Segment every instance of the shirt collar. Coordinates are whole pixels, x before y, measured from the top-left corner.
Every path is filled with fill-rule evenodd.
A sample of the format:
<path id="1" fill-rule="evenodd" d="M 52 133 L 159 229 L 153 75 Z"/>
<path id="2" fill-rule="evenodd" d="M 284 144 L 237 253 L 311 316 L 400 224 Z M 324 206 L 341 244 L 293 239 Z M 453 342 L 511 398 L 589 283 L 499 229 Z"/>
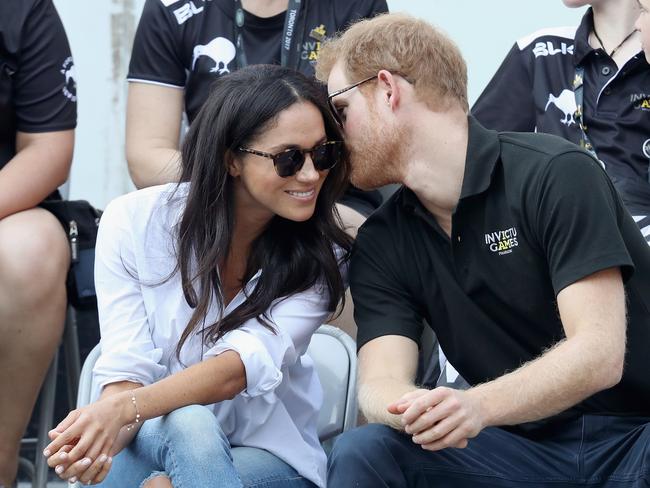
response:
<path id="1" fill-rule="evenodd" d="M 471 114 L 468 118 L 468 143 L 463 181 L 461 189 L 461 200 L 468 197 L 482 193 L 490 186 L 492 175 L 500 154 L 500 144 L 497 131 L 489 130 L 482 126 Z M 424 208 L 414 192 L 403 186 L 399 199 L 404 207 L 413 209 Z"/>
<path id="2" fill-rule="evenodd" d="M 462 185 L 460 198 L 461 200 L 468 197 L 482 193 L 489 187 L 492 175 L 495 165 L 499 158 L 500 150 L 500 145 L 497 132 L 493 130 L 489 130 L 484 127 L 472 116 L 468 116 L 468 145 L 465 166 L 464 176 Z"/>
<path id="3" fill-rule="evenodd" d="M 575 35 L 574 44 L 574 55 L 573 60 L 575 65 L 581 64 L 586 56 L 595 51 L 589 43 L 589 36 L 593 28 L 593 9 L 590 7 L 583 17 Z"/>

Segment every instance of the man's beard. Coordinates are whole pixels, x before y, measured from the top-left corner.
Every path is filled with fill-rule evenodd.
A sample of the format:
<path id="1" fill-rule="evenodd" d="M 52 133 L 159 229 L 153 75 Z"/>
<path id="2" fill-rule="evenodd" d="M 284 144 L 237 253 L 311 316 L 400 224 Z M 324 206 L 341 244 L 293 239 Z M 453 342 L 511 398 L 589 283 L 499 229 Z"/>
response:
<path id="1" fill-rule="evenodd" d="M 372 104 L 369 108 L 370 116 L 368 122 L 354 144 L 347 144 L 350 152 L 351 173 L 350 178 L 353 185 L 364 190 L 375 189 L 391 183 L 400 183 L 398 179 L 399 169 L 403 162 L 403 156 L 407 142 L 405 131 L 400 128 L 387 128 L 385 124 L 381 123 L 375 108 Z"/>

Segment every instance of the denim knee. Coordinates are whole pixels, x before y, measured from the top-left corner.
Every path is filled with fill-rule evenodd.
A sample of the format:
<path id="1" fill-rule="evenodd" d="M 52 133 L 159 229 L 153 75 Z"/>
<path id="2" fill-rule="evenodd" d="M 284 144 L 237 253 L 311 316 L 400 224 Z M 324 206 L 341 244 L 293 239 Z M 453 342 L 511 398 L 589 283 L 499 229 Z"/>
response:
<path id="1" fill-rule="evenodd" d="M 162 426 L 167 441 L 178 449 L 187 449 L 195 456 L 201 456 L 203 452 L 213 458 L 216 452 L 224 452 L 230 458 L 230 445 L 226 436 L 223 432 L 218 421 L 211 410 L 204 406 L 198 405 L 190 405 L 176 410 L 166 415 L 162 420 Z"/>
<path id="2" fill-rule="evenodd" d="M 386 444 L 384 441 L 387 436 L 391 437 L 395 435 L 395 431 L 386 425 L 380 424 L 368 424 L 343 433 L 337 438 L 332 449 L 328 462 L 329 466 L 335 465 L 351 465 L 356 466 L 362 460 L 366 463 L 374 464 L 381 461 L 385 455 Z"/>

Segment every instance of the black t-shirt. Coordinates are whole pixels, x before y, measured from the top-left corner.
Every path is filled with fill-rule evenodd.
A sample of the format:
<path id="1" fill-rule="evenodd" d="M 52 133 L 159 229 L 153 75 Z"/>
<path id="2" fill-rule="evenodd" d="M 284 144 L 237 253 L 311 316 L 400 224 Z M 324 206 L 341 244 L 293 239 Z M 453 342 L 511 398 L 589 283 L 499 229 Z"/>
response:
<path id="1" fill-rule="evenodd" d="M 66 130 L 76 127 L 76 86 L 73 61 L 63 26 L 51 0 L 1 0 L 0 5 L 0 169 L 15 155 L 15 131 L 33 133 Z"/>
<path id="2" fill-rule="evenodd" d="M 592 157 L 571 143 L 551 135 L 504 133 L 486 130 L 470 116 L 469 143 L 461 198 L 452 219 L 451 240 L 410 190 L 402 188 L 366 221 L 359 231 L 351 263 L 350 279 L 358 333 L 358 347 L 379 336 L 397 334 L 419 341 L 424 319 L 432 326 L 449 360 L 471 385 L 492 380 L 541 355 L 548 348 L 566 336 L 557 312 L 556 295 L 565 287 L 599 270 L 620 266 L 625 282 L 628 304 L 628 346 L 622 383 L 582 402 L 576 409 L 592 412 L 650 416 L 650 359 L 647 351 L 650 338 L 650 250 L 603 169 Z"/>
<path id="3" fill-rule="evenodd" d="M 472 114 L 486 127 L 501 131 L 543 132 L 557 135 L 577 144 L 581 139 L 581 130 L 574 116 L 576 105 L 573 84 L 577 65 L 584 67 L 584 121 L 587 127 L 589 139 L 633 216 L 650 214 L 650 185 L 648 172 L 650 163 L 650 68 L 642 51 L 638 53 L 619 69 L 607 53 L 601 49 L 592 49 L 587 39 L 593 28 L 593 16 L 590 8 L 583 18 L 579 27 L 543 29 L 517 41 L 486 88 L 472 108 Z"/>
<path id="4" fill-rule="evenodd" d="M 193 120 L 209 92 L 209 87 L 215 77 L 238 68 L 234 34 L 235 2 L 231 0 L 193 1 L 179 0 L 147 0 L 136 32 L 128 76 L 128 80 L 161 84 L 185 88 L 185 108 L 189 121 Z M 342 30 L 353 21 L 387 11 L 386 0 L 305 0 L 295 26 L 294 43 L 300 39 L 297 69 L 307 75 L 312 76 L 320 48 L 320 40 Z M 242 35 L 246 57 L 249 64 L 270 63 L 279 65 L 281 42 L 285 17 L 284 13 L 268 18 L 260 18 L 246 12 Z"/>

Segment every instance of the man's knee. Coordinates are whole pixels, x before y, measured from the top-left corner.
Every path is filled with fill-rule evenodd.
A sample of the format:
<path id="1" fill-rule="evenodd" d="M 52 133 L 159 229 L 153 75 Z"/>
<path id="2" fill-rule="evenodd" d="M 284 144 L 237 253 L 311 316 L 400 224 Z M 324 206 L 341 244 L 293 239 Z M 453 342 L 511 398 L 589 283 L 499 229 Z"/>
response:
<path id="1" fill-rule="evenodd" d="M 333 447 L 329 460 L 330 469 L 342 465 L 359 465 L 360 462 L 374 464 L 381 461 L 386 454 L 390 451 L 390 444 L 389 439 L 394 438 L 397 434 L 394 430 L 387 426 L 380 424 L 368 424 L 344 433 L 338 437 Z"/>
<path id="2" fill-rule="evenodd" d="M 47 294 L 52 292 L 52 287 L 64 286 L 69 264 L 69 250 L 66 236 L 59 222 L 48 211 L 39 208 L 17 213 L 0 220 L 0 266 L 2 270 L 0 285 L 18 293 L 22 290 L 37 299 L 40 292 Z"/>

